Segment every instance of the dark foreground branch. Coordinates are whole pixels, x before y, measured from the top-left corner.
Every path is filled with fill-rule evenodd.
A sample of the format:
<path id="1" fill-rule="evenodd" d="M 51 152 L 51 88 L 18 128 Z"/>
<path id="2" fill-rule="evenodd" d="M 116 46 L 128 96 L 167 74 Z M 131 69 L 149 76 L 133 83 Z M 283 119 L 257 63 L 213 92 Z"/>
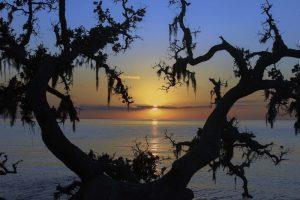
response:
<path id="1" fill-rule="evenodd" d="M 257 159 L 264 158 L 270 159 L 275 165 L 277 165 L 286 159 L 285 158 L 288 153 L 288 149 L 284 149 L 281 145 L 277 152 L 273 151 L 274 143 L 264 144 L 264 145 L 255 140 L 255 134 L 248 132 L 240 132 L 238 129 L 235 118 L 234 118 L 226 122 L 221 134 L 220 153 L 218 158 L 209 163 L 210 169 L 212 172 L 214 182 L 216 179 L 216 173 L 218 169 L 228 170 L 228 175 L 237 177 L 241 179 L 243 183 L 243 197 L 252 198 L 249 192 L 248 187 L 248 181 L 245 172 L 245 168 L 249 168 Z M 187 153 L 195 148 L 198 144 L 201 139 L 202 129 L 199 129 L 197 136 L 190 141 L 177 142 L 173 139 L 172 135 L 168 135 L 165 131 L 165 136 L 171 143 L 174 148 L 174 153 L 177 159 L 180 157 L 181 152 Z M 238 160 L 237 159 L 242 161 L 238 164 L 234 164 L 234 160 Z M 235 154 L 234 152 L 240 152 Z"/>
<path id="2" fill-rule="evenodd" d="M 10 169 L 6 166 L 7 160 L 8 162 L 8 157 L 5 153 L 1 152 L 0 153 L 0 175 L 15 174 L 17 173 L 17 167 L 22 160 L 20 160 L 12 164 L 12 169 Z"/>

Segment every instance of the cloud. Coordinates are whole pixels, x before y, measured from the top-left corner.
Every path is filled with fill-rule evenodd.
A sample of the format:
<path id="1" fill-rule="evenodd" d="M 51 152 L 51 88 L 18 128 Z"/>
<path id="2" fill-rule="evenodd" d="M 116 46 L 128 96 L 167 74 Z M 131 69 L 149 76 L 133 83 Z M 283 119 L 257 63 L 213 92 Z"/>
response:
<path id="1" fill-rule="evenodd" d="M 127 110 L 127 107 L 125 106 L 115 106 L 99 105 L 79 105 L 79 109 L 82 110 Z"/>
<path id="2" fill-rule="evenodd" d="M 92 110 L 96 111 L 97 110 L 116 110 L 114 111 L 128 110 L 127 106 L 123 105 L 117 106 L 110 105 L 112 106 L 102 105 L 97 105 L 81 104 L 83 105 L 79 105 L 80 110 L 84 110 L 88 111 Z M 173 110 L 186 109 L 212 109 L 216 105 L 212 105 L 208 103 L 207 105 L 201 105 L 181 106 L 174 106 L 168 105 L 162 106 L 158 106 L 159 109 Z M 266 106 L 266 102 L 259 102 L 255 100 L 239 100 L 233 107 L 233 108 L 246 107 L 244 108 L 259 107 L 264 107 Z M 129 109 L 130 111 L 145 110 L 152 109 L 154 105 L 145 105 L 141 104 L 143 105 L 130 105 Z"/>
<path id="3" fill-rule="evenodd" d="M 79 105 L 80 110 L 127 110 L 127 107 L 125 106 L 116 106 L 98 105 Z M 205 108 L 211 108 L 211 106 L 209 105 L 197 105 L 195 106 L 158 106 L 159 109 L 168 109 L 172 110 L 177 109 L 186 109 Z M 133 105 L 131 106 L 130 106 L 129 110 L 133 111 L 138 110 L 144 110 L 151 109 L 154 107 L 151 105 Z"/>
<path id="4" fill-rule="evenodd" d="M 140 76 L 124 75 L 119 76 L 122 77 L 120 78 L 125 80 L 127 79 L 128 80 L 140 80 Z"/>

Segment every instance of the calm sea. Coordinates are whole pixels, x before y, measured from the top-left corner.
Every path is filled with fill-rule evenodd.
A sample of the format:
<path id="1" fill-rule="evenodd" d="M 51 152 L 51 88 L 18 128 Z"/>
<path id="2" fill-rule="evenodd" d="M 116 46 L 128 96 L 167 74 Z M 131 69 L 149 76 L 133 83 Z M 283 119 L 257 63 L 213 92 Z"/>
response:
<path id="1" fill-rule="evenodd" d="M 75 175 L 62 165 L 45 147 L 41 141 L 39 130 L 36 128 L 23 127 L 21 123 L 17 123 L 14 127 L 10 127 L 8 123 L 0 122 L 0 152 L 6 152 L 9 156 L 9 161 L 23 160 L 18 169 L 19 173 L 15 175 L 4 176 L 0 177 L 0 196 L 10 200 L 21 199 L 53 199 L 53 194 L 57 184 L 65 184 L 70 182 L 75 179 Z M 74 133 L 69 125 L 63 126 L 64 131 L 71 141 L 87 152 L 91 149 L 99 153 L 106 152 L 113 154 L 124 156 L 131 156 L 131 146 L 138 142 L 145 144 L 145 137 L 147 136 L 149 147 L 155 154 L 165 158 L 172 156 L 169 142 L 164 139 L 164 131 L 174 134 L 174 138 L 179 141 L 189 139 L 195 135 L 197 128 L 203 126 L 203 121 L 155 121 L 113 120 L 81 120 Z M 266 126 L 264 121 L 240 121 L 241 130 L 246 129 L 254 131 L 260 141 L 267 143 L 272 141 L 279 145 L 282 145 L 290 149 L 288 160 L 276 167 L 268 160 L 262 160 L 256 161 L 250 169 L 247 169 L 246 173 L 249 179 L 249 190 L 255 199 L 300 199 L 300 136 L 294 136 L 293 122 L 289 121 L 278 121 L 273 130 Z M 226 175 L 226 171 L 218 171 L 216 184 L 212 179 L 212 175 L 206 167 L 200 171 L 192 180 L 189 186 L 194 192 L 197 199 L 241 199 L 242 188 L 239 179 L 236 184 L 234 178 Z M 167 160 L 161 165 L 168 165 Z"/>

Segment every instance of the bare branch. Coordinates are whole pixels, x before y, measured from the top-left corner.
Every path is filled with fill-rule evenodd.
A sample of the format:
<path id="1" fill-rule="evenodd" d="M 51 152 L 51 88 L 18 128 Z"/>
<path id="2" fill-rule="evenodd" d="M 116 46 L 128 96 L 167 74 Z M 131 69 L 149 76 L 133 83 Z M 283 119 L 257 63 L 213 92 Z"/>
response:
<path id="1" fill-rule="evenodd" d="M 7 168 L 6 163 L 8 161 L 8 157 L 5 153 L 1 152 L 0 153 L 0 175 L 15 174 L 17 173 L 17 166 L 23 161 L 21 160 L 20 160 L 12 164 L 12 169 Z"/>
<path id="2" fill-rule="evenodd" d="M 69 43 L 70 37 L 68 35 L 68 30 L 66 18 L 65 14 L 66 10 L 65 5 L 65 0 L 59 0 L 59 17 L 61 32 L 60 38 L 61 40 L 60 42 L 62 43 L 64 47 L 64 51 L 69 51 Z"/>

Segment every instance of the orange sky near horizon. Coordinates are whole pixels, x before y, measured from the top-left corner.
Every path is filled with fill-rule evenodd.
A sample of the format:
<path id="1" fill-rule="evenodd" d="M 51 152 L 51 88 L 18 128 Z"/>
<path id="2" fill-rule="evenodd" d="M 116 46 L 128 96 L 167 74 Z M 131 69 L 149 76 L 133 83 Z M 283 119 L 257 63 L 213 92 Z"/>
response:
<path id="1" fill-rule="evenodd" d="M 214 106 L 206 106 L 179 108 L 174 107 L 168 108 L 162 108 L 154 106 L 153 107 L 137 109 L 135 107 L 127 109 L 123 109 L 120 107 L 115 108 L 115 107 L 103 109 L 103 107 L 99 108 L 95 107 L 91 109 L 83 109 L 79 111 L 80 118 L 87 119 L 118 119 L 157 120 L 202 120 L 206 119 L 213 110 Z M 253 109 L 253 106 L 243 105 L 238 105 L 233 107 L 228 116 L 231 117 L 235 117 L 238 119 L 248 120 L 265 119 L 265 105 L 256 105 L 255 108 L 257 109 Z"/>
<path id="2" fill-rule="evenodd" d="M 111 102 L 111 109 L 107 108 L 107 91 L 106 86 L 107 84 L 105 75 L 100 75 L 100 84 L 98 92 L 95 86 L 96 82 L 95 78 L 90 76 L 94 75 L 90 69 L 84 68 L 76 68 L 74 75 L 74 82 L 71 92 L 71 96 L 75 104 L 79 107 L 83 106 L 88 108 L 80 110 L 80 118 L 93 119 L 97 118 L 106 119 L 141 119 L 145 120 L 149 119 L 166 120 L 201 119 L 206 119 L 213 109 L 210 103 L 210 92 L 212 86 L 208 79 L 212 73 L 215 78 L 218 71 L 222 71 L 224 78 L 230 77 L 231 70 L 222 69 L 218 70 L 215 66 L 206 66 L 200 66 L 205 69 L 199 69 L 197 75 L 197 90 L 195 94 L 193 89 L 183 86 L 172 89 L 168 93 L 160 89 L 165 82 L 156 76 L 155 70 L 150 67 L 142 73 L 137 70 L 130 74 L 123 73 L 124 80 L 129 86 L 129 93 L 133 96 L 134 102 L 128 112 L 125 105 L 121 103 L 119 96 L 113 94 Z M 250 96 L 239 101 L 229 115 L 243 119 L 265 119 L 266 105 L 262 92 L 258 92 Z M 236 80 L 231 79 L 229 88 L 224 89 L 224 92 L 234 85 Z M 148 108 L 138 109 L 135 108 L 143 104 Z M 50 97 L 50 102 L 55 102 L 55 97 Z M 97 108 L 98 105 L 102 108 Z"/>

